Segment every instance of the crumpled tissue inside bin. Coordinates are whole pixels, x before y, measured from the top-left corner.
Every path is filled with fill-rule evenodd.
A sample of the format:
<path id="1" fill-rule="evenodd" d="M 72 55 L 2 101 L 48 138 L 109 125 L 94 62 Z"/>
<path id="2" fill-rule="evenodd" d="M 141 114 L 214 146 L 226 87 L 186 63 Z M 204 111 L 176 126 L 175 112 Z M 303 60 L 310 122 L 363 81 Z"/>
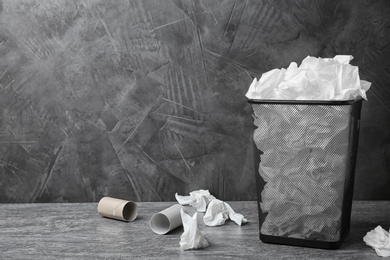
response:
<path id="1" fill-rule="evenodd" d="M 257 148 L 261 151 L 259 173 L 266 183 L 262 191 L 260 206 L 263 216 L 261 234 L 327 241 L 334 241 L 340 238 L 341 216 L 344 192 L 344 185 L 348 185 L 351 145 L 355 123 L 351 116 L 351 102 L 317 102 L 326 101 L 367 99 L 366 94 L 372 83 L 360 79 L 358 68 L 349 64 L 353 57 L 348 55 L 338 55 L 333 58 L 318 58 L 307 56 L 299 66 L 293 61 L 287 69 L 275 69 L 263 74 L 259 80 L 254 79 L 246 95 L 252 104 L 255 129 L 253 138 Z M 317 103 L 307 102 L 314 99 Z"/>
<path id="2" fill-rule="evenodd" d="M 349 128 L 349 110 L 344 107 L 296 105 L 273 105 L 263 104 L 254 107 L 254 121 L 257 128 L 254 132 L 254 140 L 257 146 L 262 152 L 259 172 L 266 183 L 261 194 L 261 209 L 264 213 L 268 213 L 262 225 L 261 232 L 268 235 L 283 236 L 306 239 L 311 238 L 329 240 L 337 239 L 341 218 L 341 209 L 345 178 L 345 162 L 348 154 Z"/>

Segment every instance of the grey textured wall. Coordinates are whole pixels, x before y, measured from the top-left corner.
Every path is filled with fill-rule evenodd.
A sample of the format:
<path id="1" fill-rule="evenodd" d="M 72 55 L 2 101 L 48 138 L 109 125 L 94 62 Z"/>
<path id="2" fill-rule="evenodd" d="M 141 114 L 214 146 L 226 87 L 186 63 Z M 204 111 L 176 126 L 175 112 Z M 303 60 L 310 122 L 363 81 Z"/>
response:
<path id="1" fill-rule="evenodd" d="M 141 201 L 173 200 L 175 191 L 184 194 L 195 189 L 209 189 L 212 194 L 224 200 L 256 200 L 251 136 L 252 126 L 251 111 L 244 95 L 253 78 L 270 69 L 284 67 L 293 61 L 299 62 L 308 55 L 330 58 L 337 54 L 354 55 L 353 65 L 359 65 L 361 77 L 373 83 L 363 107 L 354 199 L 390 199 L 390 15 L 390 1 L 351 0 L 347 1 L 325 0 L 292 1 L 190 0 L 111 0 L 63 0 L 49 1 L 27 0 L 0 0 L 0 202 L 26 202 L 95 201 L 106 195 Z"/>

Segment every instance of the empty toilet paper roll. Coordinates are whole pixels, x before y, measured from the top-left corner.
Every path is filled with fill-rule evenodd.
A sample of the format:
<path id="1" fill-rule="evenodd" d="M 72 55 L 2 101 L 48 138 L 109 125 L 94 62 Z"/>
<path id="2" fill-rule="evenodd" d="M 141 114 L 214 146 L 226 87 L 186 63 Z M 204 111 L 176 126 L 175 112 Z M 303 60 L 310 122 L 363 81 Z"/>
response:
<path id="1" fill-rule="evenodd" d="M 153 232 L 160 235 L 165 234 L 178 227 L 182 225 L 182 222 L 180 210 L 183 207 L 179 204 L 176 204 L 160 212 L 153 215 L 150 220 L 149 224 Z"/>
<path id="2" fill-rule="evenodd" d="M 99 201 L 98 206 L 98 213 L 103 216 L 106 217 L 124 221 L 132 221 L 137 217 L 138 211 L 138 207 L 136 203 L 131 201 L 129 201 L 108 197 L 104 197 Z"/>

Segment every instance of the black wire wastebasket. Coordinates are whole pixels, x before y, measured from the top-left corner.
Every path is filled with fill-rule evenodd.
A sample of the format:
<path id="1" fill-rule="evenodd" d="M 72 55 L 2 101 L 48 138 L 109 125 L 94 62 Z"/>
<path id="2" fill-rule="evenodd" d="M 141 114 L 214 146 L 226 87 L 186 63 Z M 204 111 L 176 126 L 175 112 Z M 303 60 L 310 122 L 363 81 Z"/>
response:
<path id="1" fill-rule="evenodd" d="M 329 249 L 338 249 L 349 231 L 354 182 L 354 176 L 358 142 L 360 115 L 362 99 L 338 101 L 250 100 L 255 126 L 253 135 L 255 158 L 255 172 L 257 187 L 260 240 L 266 243 L 271 243 Z"/>

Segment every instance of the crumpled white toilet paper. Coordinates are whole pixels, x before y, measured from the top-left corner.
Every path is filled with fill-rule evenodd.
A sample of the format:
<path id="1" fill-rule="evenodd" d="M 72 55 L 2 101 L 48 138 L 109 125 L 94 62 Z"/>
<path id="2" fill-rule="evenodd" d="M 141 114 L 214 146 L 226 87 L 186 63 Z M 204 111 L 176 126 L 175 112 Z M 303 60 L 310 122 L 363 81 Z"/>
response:
<path id="1" fill-rule="evenodd" d="M 198 212 L 206 212 L 203 218 L 204 222 L 207 226 L 216 226 L 223 225 L 229 217 L 233 221 L 240 226 L 243 224 L 248 222 L 241 213 L 240 215 L 234 211 L 229 204 L 218 199 L 217 199 L 207 190 L 199 189 L 201 190 L 190 192 L 190 196 L 181 196 L 176 193 L 175 197 L 179 204 L 184 205 L 190 205 L 194 207 Z"/>
<path id="2" fill-rule="evenodd" d="M 192 217 L 189 215 L 185 213 L 183 209 L 180 210 L 184 230 L 183 234 L 181 236 L 180 244 L 180 248 L 183 250 L 197 249 L 204 248 L 209 246 L 209 244 L 207 240 L 200 231 L 197 226 L 197 213 L 196 211 Z"/>
<path id="3" fill-rule="evenodd" d="M 199 212 L 205 212 L 208 205 L 215 197 L 207 190 L 199 189 L 201 190 L 190 192 L 190 196 L 184 196 L 178 195 L 176 192 L 175 197 L 179 204 L 184 205 L 189 205 L 193 207 Z"/>
<path id="4" fill-rule="evenodd" d="M 250 86 L 246 96 L 249 99 L 265 99 L 288 100 L 351 100 L 360 96 L 365 99 L 367 99 L 365 92 L 370 88 L 371 83 L 360 79 L 357 65 L 353 66 L 348 63 L 354 58 L 348 55 L 338 55 L 333 58 L 317 58 L 309 56 L 304 59 L 299 67 L 295 62 L 292 62 L 287 69 L 274 69 L 263 74 L 259 80 L 255 78 Z"/>
<path id="5" fill-rule="evenodd" d="M 378 255 L 378 256 L 385 257 L 389 257 L 390 255 L 390 234 L 379 225 L 375 229 L 370 231 L 364 236 L 363 240 L 366 244 L 374 249 Z"/>
<path id="6" fill-rule="evenodd" d="M 248 221 L 245 219 L 243 215 L 235 212 L 228 203 L 222 201 L 217 199 L 213 199 L 209 204 L 207 208 L 207 210 L 203 218 L 204 222 L 207 226 L 216 226 L 223 225 L 228 218 L 229 218 L 233 221 L 238 225 L 240 226 Z"/>

